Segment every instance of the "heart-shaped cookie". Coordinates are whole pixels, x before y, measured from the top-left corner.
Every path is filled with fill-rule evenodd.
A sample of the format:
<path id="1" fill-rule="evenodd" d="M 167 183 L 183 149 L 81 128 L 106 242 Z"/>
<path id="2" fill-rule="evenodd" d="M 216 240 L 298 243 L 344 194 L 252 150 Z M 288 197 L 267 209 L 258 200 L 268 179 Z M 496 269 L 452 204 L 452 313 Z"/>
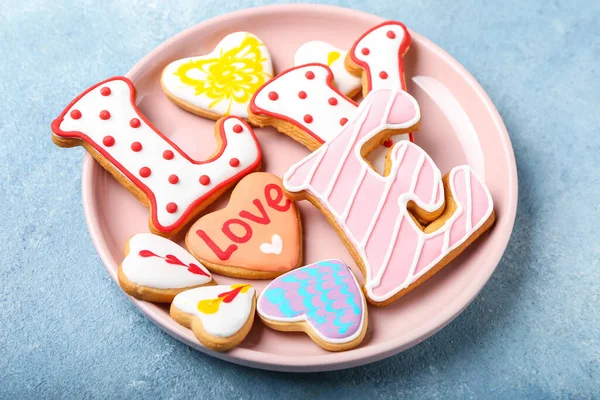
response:
<path id="1" fill-rule="evenodd" d="M 273 76 L 273 68 L 270 54 L 264 43 L 256 36 L 247 32 L 235 32 L 224 37 L 210 54 L 182 59 L 170 63 L 163 71 L 161 79 L 162 87 L 169 99 L 187 111 L 212 119 L 217 119 L 222 116 L 232 115 L 244 118 L 248 118 L 247 107 L 254 92 Z"/>
<path id="2" fill-rule="evenodd" d="M 347 71 L 344 65 L 344 61 L 346 57 L 347 51 L 338 48 L 326 42 L 320 41 L 311 41 L 302 45 L 296 52 L 294 58 L 294 66 L 316 63 L 325 64 L 330 68 L 334 76 L 334 84 L 339 90 L 342 93 L 349 97 L 355 97 L 361 90 L 362 86 L 360 77 L 354 75 Z"/>
<path id="3" fill-rule="evenodd" d="M 255 290 L 248 284 L 235 284 L 233 285 L 223 285 L 209 286 L 188 290 L 179 294 L 174 298 L 170 310 L 171 317 L 180 324 L 192 330 L 199 341 L 206 347 L 219 351 L 225 351 L 237 345 L 246 337 L 252 326 L 254 319 L 256 303 Z"/>
<path id="4" fill-rule="evenodd" d="M 191 254 L 203 263 L 211 271 L 228 276 L 251 279 L 266 279 L 276 277 L 302 264 L 302 242 L 300 217 L 295 204 L 284 195 L 281 178 L 269 173 L 260 172 L 248 175 L 239 182 L 232 193 L 229 203 L 226 208 L 206 215 L 193 224 L 186 236 L 186 245 Z"/>
<path id="5" fill-rule="evenodd" d="M 148 233 L 142 233 L 134 236 L 127 241 L 125 248 L 125 257 L 119 268 L 118 275 L 119 283 L 125 292 L 141 300 L 170 303 L 179 292 L 195 287 L 214 284 L 211 274 L 189 253 L 175 243 L 162 237 Z"/>
<path id="6" fill-rule="evenodd" d="M 329 351 L 342 351 L 356 347 L 362 342 L 367 330 L 367 311 L 365 299 L 356 279 L 347 265 L 338 260 L 326 260 L 305 266 L 276 278 L 264 289 L 259 298 L 257 308 L 259 316 L 267 326 L 279 331 L 304 331 L 319 345 Z"/>

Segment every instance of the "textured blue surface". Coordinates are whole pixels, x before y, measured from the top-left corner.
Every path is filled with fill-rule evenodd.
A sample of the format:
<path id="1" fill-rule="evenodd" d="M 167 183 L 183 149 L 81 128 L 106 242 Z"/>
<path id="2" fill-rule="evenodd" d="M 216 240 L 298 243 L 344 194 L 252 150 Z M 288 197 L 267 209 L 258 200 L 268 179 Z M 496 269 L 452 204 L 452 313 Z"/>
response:
<path id="1" fill-rule="evenodd" d="M 123 299 L 119 290 L 104 269 L 87 232 L 81 204 L 81 151 L 61 151 L 50 143 L 49 123 L 73 96 L 99 79 L 123 73 L 161 42 L 185 28 L 222 13 L 268 3 L 260 1 L 63 1 L 0 1 L 0 109 L 0 209 L 5 210 L 0 222 L 0 398 L 93 398 L 294 398 L 320 397 L 515 398 L 584 398 L 600 396 L 600 238 L 600 210 L 596 199 L 600 193 L 600 134 L 598 117 L 600 102 L 600 2 L 555 1 L 441 2 L 425 0 L 339 1 L 335 3 L 400 20 L 443 47 L 475 75 L 497 106 L 511 134 L 520 174 L 519 207 L 514 234 L 501 264 L 481 294 L 461 316 L 431 339 L 397 356 L 365 367 L 339 372 L 301 375 L 263 372 L 233 365 L 207 357 L 167 336 Z"/>

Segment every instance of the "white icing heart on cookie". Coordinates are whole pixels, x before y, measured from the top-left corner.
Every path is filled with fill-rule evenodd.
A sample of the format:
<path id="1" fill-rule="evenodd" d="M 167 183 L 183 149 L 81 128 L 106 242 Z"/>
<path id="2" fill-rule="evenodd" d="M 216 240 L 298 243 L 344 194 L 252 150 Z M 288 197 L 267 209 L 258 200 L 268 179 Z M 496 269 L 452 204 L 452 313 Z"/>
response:
<path id="1" fill-rule="evenodd" d="M 354 95 L 358 93 L 361 88 L 361 78 L 348 72 L 344 66 L 344 60 L 348 52 L 323 41 L 312 41 L 304 44 L 296 51 L 294 58 L 294 65 L 298 66 L 306 64 L 317 63 L 326 64 L 331 70 L 334 76 L 334 85 L 338 88 L 340 92 L 346 95 Z"/>
<path id="2" fill-rule="evenodd" d="M 273 76 L 273 68 L 270 54 L 265 44 L 256 36 L 247 32 L 235 32 L 224 37 L 210 54 L 180 59 L 169 64 L 164 70 L 161 78 L 163 89 L 169 98 L 186 110 L 209 117 L 214 117 L 230 115 L 247 118 L 247 107 L 255 91 Z"/>
<path id="3" fill-rule="evenodd" d="M 277 255 L 281 254 L 283 243 L 281 238 L 278 234 L 274 234 L 271 239 L 271 243 L 262 243 L 260 246 L 260 251 L 266 254 L 277 254 Z"/>

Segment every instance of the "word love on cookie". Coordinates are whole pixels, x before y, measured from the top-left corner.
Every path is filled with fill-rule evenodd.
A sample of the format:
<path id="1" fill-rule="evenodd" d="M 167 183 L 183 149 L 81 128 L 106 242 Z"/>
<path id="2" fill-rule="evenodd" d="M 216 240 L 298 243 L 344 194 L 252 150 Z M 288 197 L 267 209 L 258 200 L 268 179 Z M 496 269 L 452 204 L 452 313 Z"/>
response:
<path id="1" fill-rule="evenodd" d="M 191 288 L 214 284 L 211 274 L 192 255 L 175 243 L 168 239 L 148 233 L 142 233 L 134 236 L 127 241 L 125 248 L 125 258 L 119 267 L 118 276 L 119 284 L 126 293 L 141 300 L 166 303 L 170 303 L 177 294 Z"/>
<path id="2" fill-rule="evenodd" d="M 364 338 L 367 328 L 367 310 L 365 298 L 354 276 L 348 266 L 338 260 L 326 260 L 305 266 L 281 276 L 274 280 L 264 289 L 259 298 L 257 309 L 260 317 L 266 325 L 276 330 L 287 331 L 302 331 L 308 334 L 314 342 L 329 351 L 344 351 L 358 346 Z"/>
<path id="3" fill-rule="evenodd" d="M 86 91 L 73 101 L 52 124 L 53 142 L 61 147 L 82 146 L 127 189 L 150 208 L 150 231 L 163 236 L 173 236 L 201 211 L 214 201 L 223 191 L 232 186 L 242 177 L 259 168 L 261 163 L 261 151 L 252 129 L 241 119 L 234 117 L 221 118 L 215 125 L 215 135 L 219 149 L 211 159 L 203 161 L 195 161 L 162 134 L 141 114 L 135 103 L 135 89 L 129 78 L 115 77 L 97 84 Z"/>
<path id="4" fill-rule="evenodd" d="M 226 351 L 242 342 L 249 332 L 254 320 L 256 305 L 256 297 L 255 290 L 248 284 L 235 284 L 229 286 L 225 285 L 209 286 L 188 290 L 177 295 L 171 304 L 170 315 L 178 323 L 192 330 L 197 339 L 206 347 L 218 351 Z"/>
<path id="5" fill-rule="evenodd" d="M 332 223 L 365 276 L 364 290 L 370 302 L 376 305 L 387 305 L 419 285 L 451 261 L 494 223 L 493 203 L 489 191 L 468 166 L 455 167 L 442 179 L 440 171 L 431 159 L 422 149 L 408 141 L 403 141 L 393 147 L 388 158 L 384 176 L 374 171 L 364 159 L 364 150 L 372 141 L 379 142 L 387 132 L 401 131 L 415 125 L 420 118 L 420 111 L 416 102 L 407 92 L 382 89 L 371 92 L 362 103 L 355 117 L 336 138 L 291 167 L 284 176 L 284 187 L 292 197 L 298 199 L 307 198 L 321 210 Z"/>
<path id="6" fill-rule="evenodd" d="M 186 245 L 189 251 L 211 271 L 227 276 L 251 279 L 266 279 L 275 277 L 300 265 L 302 261 L 302 244 L 301 225 L 298 212 L 294 203 L 284 195 L 281 179 L 269 173 L 259 172 L 249 175 L 240 181 L 232 193 L 230 201 L 226 208 L 206 215 L 193 224 L 186 236 Z"/>

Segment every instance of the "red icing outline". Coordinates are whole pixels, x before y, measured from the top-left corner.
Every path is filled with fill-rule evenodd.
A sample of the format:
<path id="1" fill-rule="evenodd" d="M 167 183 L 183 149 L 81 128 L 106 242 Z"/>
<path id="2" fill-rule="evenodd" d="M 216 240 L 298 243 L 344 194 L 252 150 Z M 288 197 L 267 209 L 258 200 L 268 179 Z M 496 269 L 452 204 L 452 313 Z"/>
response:
<path id="1" fill-rule="evenodd" d="M 334 77 L 330 68 L 324 64 L 316 63 L 312 63 L 308 64 L 305 64 L 287 69 L 272 79 L 268 81 L 255 92 L 250 102 L 249 109 L 251 113 L 258 115 L 265 115 L 291 123 L 304 131 L 320 143 L 324 143 L 324 140 L 303 125 L 281 114 L 268 112 L 255 104 L 255 100 L 258 95 L 265 87 L 286 74 L 300 68 L 305 68 L 308 66 L 317 66 L 326 68 L 328 73 L 326 80 L 326 84 L 343 99 L 348 101 L 358 107 L 358 104 L 343 94 L 333 85 Z"/>
<path id="2" fill-rule="evenodd" d="M 371 72 L 367 63 L 360 60 L 355 56 L 357 46 L 368 34 L 381 27 L 385 26 L 396 25 L 401 27 L 404 32 L 404 37 L 399 50 L 398 57 L 401 80 L 401 89 L 407 91 L 405 79 L 405 71 L 403 58 L 410 47 L 412 39 L 408 30 L 404 24 L 400 22 L 389 20 L 391 21 L 386 21 L 371 28 L 360 36 L 354 43 L 349 52 L 351 58 L 353 62 L 363 68 L 367 72 L 368 92 L 370 92 L 372 88 Z M 409 132 L 409 141 L 414 142 L 413 132 Z M 389 38 L 389 37 L 386 32 L 386 37 Z"/>
<path id="3" fill-rule="evenodd" d="M 192 159 L 173 142 L 165 136 L 141 113 L 136 104 L 136 91 L 132 81 L 125 77 L 113 77 L 94 85 L 75 98 L 51 124 L 51 128 L 54 134 L 60 137 L 80 139 L 89 144 L 141 190 L 144 192 L 150 203 L 149 207 L 152 224 L 159 232 L 166 233 L 181 229 L 185 222 L 204 201 L 220 189 L 240 179 L 257 168 L 262 162 L 262 152 L 254 132 L 246 122 L 233 116 L 226 117 L 220 122 L 219 130 L 221 145 L 218 153 L 208 160 L 198 161 Z M 235 118 L 238 124 L 244 124 L 254 140 L 257 150 L 257 156 L 256 161 L 232 177 L 217 184 L 211 190 L 200 197 L 188 206 L 179 219 L 169 226 L 162 226 L 157 219 L 157 209 L 156 200 L 153 192 L 133 174 L 127 170 L 119 163 L 100 145 L 96 143 L 81 131 L 72 131 L 66 132 L 59 128 L 68 110 L 72 108 L 82 97 L 100 86 L 110 82 L 119 80 L 125 82 L 129 86 L 131 93 L 130 99 L 132 107 L 142 121 L 176 151 L 193 164 L 200 165 L 211 163 L 221 156 L 227 146 L 227 141 L 224 129 L 224 122 L 231 118 Z"/>

